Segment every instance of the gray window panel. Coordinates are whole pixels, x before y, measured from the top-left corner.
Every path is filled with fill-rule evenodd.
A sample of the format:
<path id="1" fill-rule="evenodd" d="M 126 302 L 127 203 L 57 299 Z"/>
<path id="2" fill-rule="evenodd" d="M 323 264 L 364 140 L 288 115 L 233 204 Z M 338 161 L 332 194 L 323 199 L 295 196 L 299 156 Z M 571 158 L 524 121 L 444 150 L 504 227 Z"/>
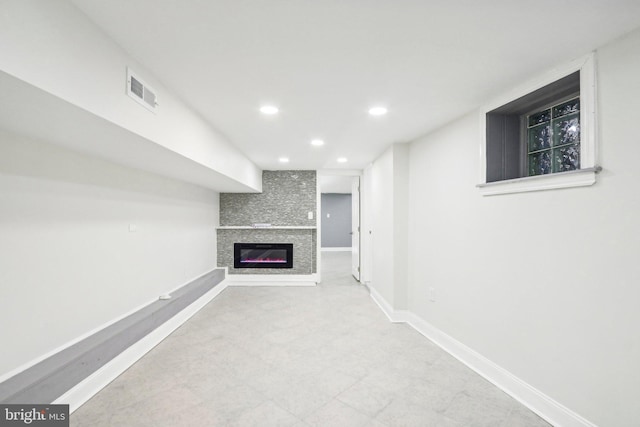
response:
<path id="1" fill-rule="evenodd" d="M 529 125 L 523 121 L 526 114 L 530 114 L 537 109 L 541 110 L 547 105 L 556 104 L 575 94 L 579 94 L 580 88 L 580 72 L 576 72 L 487 113 L 486 118 L 486 159 L 487 163 L 486 176 L 486 182 L 493 182 L 529 176 L 528 163 L 528 135 L 523 130 Z M 544 116 L 539 119 L 544 121 Z"/>

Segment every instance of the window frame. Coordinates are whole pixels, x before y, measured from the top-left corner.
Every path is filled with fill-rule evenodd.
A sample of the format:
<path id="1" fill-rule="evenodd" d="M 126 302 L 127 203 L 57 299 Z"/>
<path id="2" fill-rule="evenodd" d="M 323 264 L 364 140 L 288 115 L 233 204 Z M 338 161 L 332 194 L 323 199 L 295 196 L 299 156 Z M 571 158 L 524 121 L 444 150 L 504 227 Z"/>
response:
<path id="1" fill-rule="evenodd" d="M 597 164 L 596 127 L 596 85 L 595 54 L 591 53 L 587 55 L 556 68 L 533 80 L 495 99 L 480 109 L 480 160 L 479 165 L 478 188 L 483 196 L 537 191 L 593 185 L 596 181 L 596 174 L 601 169 Z M 580 169 L 570 171 L 523 177 L 487 182 L 487 114 L 499 108 L 572 74 L 580 71 L 580 125 L 581 129 L 580 140 Z"/>

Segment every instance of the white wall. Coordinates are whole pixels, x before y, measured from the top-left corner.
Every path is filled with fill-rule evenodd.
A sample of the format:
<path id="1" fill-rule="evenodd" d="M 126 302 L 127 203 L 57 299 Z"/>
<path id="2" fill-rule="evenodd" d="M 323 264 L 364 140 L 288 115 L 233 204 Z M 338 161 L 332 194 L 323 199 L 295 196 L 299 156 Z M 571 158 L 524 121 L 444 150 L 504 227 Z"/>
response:
<path id="1" fill-rule="evenodd" d="M 234 179 L 255 190 L 261 189 L 261 171 L 223 136 L 155 79 L 152 72 L 146 70 L 109 38 L 70 2 L 59 0 L 21 0 L 3 2 L 0 17 L 0 70 L 11 75 L 179 154 Z M 131 67 L 157 93 L 160 106 L 157 114 L 153 114 L 125 95 L 127 66 Z"/>
<path id="2" fill-rule="evenodd" d="M 640 144 L 636 127 L 640 110 L 640 31 L 598 50 L 598 109 L 602 171 L 593 187 L 487 197 L 480 196 L 477 189 L 479 138 L 478 113 L 473 113 L 411 144 L 410 152 L 409 279 L 409 310 L 583 417 L 600 426 L 637 426 L 640 419 L 640 309 L 640 264 L 637 259 L 640 254 L 640 167 Z M 436 288 L 436 302 L 428 301 L 428 287 Z"/>
<path id="3" fill-rule="evenodd" d="M 371 278 L 369 285 L 396 309 L 405 309 L 407 304 L 407 265 L 406 254 L 407 250 L 408 186 L 408 144 L 395 144 L 385 151 L 365 172 L 365 210 L 369 215 L 365 222 L 366 228 L 371 230 L 370 239 L 363 239 L 363 245 L 372 245 L 363 250 L 363 254 L 371 250 Z"/>
<path id="4" fill-rule="evenodd" d="M 394 257 L 394 306 L 396 309 L 403 310 L 408 308 L 408 225 L 409 213 L 408 209 L 409 195 L 409 144 L 394 144 L 393 149 L 393 201 L 391 205 L 394 211 L 393 225 Z"/>
<path id="5" fill-rule="evenodd" d="M 372 253 L 371 278 L 370 286 L 382 296 L 390 304 L 394 304 L 393 262 L 394 256 L 393 249 L 393 209 L 391 201 L 393 200 L 393 149 L 388 149 L 364 173 L 369 175 L 370 187 L 364 190 L 370 193 L 369 199 L 371 203 L 368 210 L 371 216 L 371 236 L 370 240 Z"/>
<path id="6" fill-rule="evenodd" d="M 371 281 L 373 274 L 373 214 L 375 210 L 373 203 L 373 191 L 371 190 L 373 179 L 372 173 L 373 169 L 373 164 L 369 164 L 363 171 L 361 179 L 360 198 L 361 203 L 360 207 L 361 225 L 361 248 L 361 275 L 360 279 L 362 283 L 371 286 Z"/>
<path id="7" fill-rule="evenodd" d="M 3 344 L 0 362 L 0 377 L 93 330 L 157 299 L 160 294 L 169 292 L 216 267 L 216 233 L 219 209 L 218 194 L 209 190 L 128 168 L 70 151 L 45 142 L 38 142 L 0 130 L 0 291 L 0 340 Z M 137 232 L 129 232 L 129 224 L 137 225 Z"/>

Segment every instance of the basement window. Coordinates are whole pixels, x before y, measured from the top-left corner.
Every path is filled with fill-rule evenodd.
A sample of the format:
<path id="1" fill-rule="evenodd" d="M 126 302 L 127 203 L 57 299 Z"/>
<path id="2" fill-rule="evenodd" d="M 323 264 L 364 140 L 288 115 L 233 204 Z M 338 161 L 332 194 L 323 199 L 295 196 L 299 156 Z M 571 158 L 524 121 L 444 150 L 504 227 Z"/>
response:
<path id="1" fill-rule="evenodd" d="M 541 110 L 535 111 L 523 118 L 525 128 L 524 132 L 527 146 L 527 170 L 528 176 L 571 171 L 580 169 L 580 122 L 579 113 L 580 99 L 578 94 L 568 100 L 555 105 L 545 107 Z"/>
<path id="2" fill-rule="evenodd" d="M 560 71 L 555 71 L 536 82 L 518 90 L 481 112 L 482 132 L 480 189 L 483 195 L 501 194 L 591 185 L 595 182 L 595 174 L 600 169 L 595 166 L 595 76 L 592 54 Z"/>

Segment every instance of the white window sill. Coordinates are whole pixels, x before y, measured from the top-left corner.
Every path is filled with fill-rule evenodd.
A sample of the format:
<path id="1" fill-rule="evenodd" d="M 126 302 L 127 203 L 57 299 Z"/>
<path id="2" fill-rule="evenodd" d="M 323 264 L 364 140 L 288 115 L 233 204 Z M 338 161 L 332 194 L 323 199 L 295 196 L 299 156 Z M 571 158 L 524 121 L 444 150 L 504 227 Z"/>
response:
<path id="1" fill-rule="evenodd" d="M 596 175 L 602 168 L 598 166 L 592 168 L 588 168 L 567 172 L 519 178 L 488 183 L 483 183 L 477 185 L 482 195 L 486 196 L 548 190 L 563 188 L 580 187 L 593 185 L 596 181 Z"/>

